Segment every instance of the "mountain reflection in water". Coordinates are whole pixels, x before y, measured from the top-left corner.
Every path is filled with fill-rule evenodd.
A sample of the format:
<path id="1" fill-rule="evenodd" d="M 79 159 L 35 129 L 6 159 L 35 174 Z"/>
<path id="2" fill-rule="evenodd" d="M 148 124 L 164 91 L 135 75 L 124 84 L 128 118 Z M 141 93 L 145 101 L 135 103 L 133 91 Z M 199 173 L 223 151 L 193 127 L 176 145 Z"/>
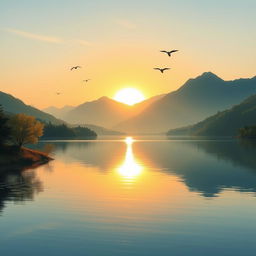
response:
<path id="1" fill-rule="evenodd" d="M 18 170 L 0 174 L 0 227 L 1 255 L 34 255 L 35 251 L 39 255 L 101 255 L 108 256 L 119 255 L 126 256 L 133 255 L 137 256 L 144 255 L 150 256 L 171 254 L 176 255 L 230 255 L 234 256 L 253 255 L 256 249 L 254 235 L 256 228 L 255 205 L 256 179 L 255 145 L 251 142 L 232 140 L 204 140 L 200 139 L 186 140 L 169 140 L 165 138 L 150 139 L 150 138 L 129 137 L 125 139 L 86 141 L 41 141 L 37 148 L 42 148 L 48 143 L 53 143 L 55 160 L 34 170 Z"/>
<path id="2" fill-rule="evenodd" d="M 128 137 L 124 141 L 106 142 L 60 142 L 54 143 L 58 157 L 66 161 L 70 162 L 78 160 L 80 164 L 95 166 L 102 172 L 109 172 L 116 168 L 122 177 L 133 180 L 144 171 L 147 166 L 161 172 L 168 174 L 174 174 L 182 180 L 190 190 L 199 192 L 202 196 L 213 197 L 217 195 L 225 188 L 232 188 L 236 190 L 256 192 L 256 145 L 252 142 L 248 141 L 226 140 L 180 140 L 170 141 L 138 140 Z"/>

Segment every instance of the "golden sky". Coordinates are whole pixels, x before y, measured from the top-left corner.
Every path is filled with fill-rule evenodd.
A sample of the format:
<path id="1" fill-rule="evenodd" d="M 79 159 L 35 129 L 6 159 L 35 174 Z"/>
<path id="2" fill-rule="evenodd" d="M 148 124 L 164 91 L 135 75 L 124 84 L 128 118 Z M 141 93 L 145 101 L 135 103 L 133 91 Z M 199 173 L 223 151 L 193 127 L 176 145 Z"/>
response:
<path id="1" fill-rule="evenodd" d="M 0 2 L 0 38 L 1 47 L 0 51 L 1 61 L 0 90 L 11 94 L 36 107 L 41 108 L 51 106 L 76 105 L 105 96 L 113 97 L 118 90 L 127 87 L 133 87 L 139 90 L 147 97 L 172 91 L 181 86 L 187 79 L 197 76 L 206 71 L 212 71 L 224 79 L 231 80 L 242 77 L 251 77 L 255 75 L 256 57 L 255 45 L 256 41 L 255 18 L 256 2 L 251 0 L 239 1 L 204 1 L 200 0 L 190 1 L 186 0 L 134 1 L 99 0 L 91 1 L 45 1 L 19 0 Z M 171 59 L 158 51 L 164 49 L 180 49 Z M 152 69 L 157 66 L 173 68 L 163 75 Z M 70 66 L 80 65 L 83 69 L 70 71 Z M 85 85 L 82 81 L 88 78 L 93 79 Z M 55 92 L 62 92 L 59 96 Z"/>

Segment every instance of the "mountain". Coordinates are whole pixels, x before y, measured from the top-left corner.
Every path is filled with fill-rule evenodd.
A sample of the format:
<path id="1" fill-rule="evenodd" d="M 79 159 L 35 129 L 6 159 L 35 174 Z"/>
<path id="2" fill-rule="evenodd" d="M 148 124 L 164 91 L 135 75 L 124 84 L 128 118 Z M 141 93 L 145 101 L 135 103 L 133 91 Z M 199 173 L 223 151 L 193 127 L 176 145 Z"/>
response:
<path id="1" fill-rule="evenodd" d="M 149 98 L 132 106 L 133 108 L 133 115 L 137 115 L 139 114 L 153 103 L 159 100 L 165 96 L 165 94 L 160 94 L 162 95 L 157 95 Z"/>
<path id="2" fill-rule="evenodd" d="M 241 104 L 235 106 L 230 109 L 220 112 L 194 125 L 189 126 L 171 130 L 166 134 L 170 135 L 193 135 L 216 136 L 233 136 L 237 135 L 240 128 L 247 126 L 256 125 L 256 94 L 244 100 Z"/>
<path id="3" fill-rule="evenodd" d="M 14 114 L 22 113 L 33 116 L 40 120 L 44 122 L 50 122 L 53 124 L 61 124 L 64 122 L 58 119 L 57 119 L 53 116 L 37 109 L 31 106 L 25 104 L 25 103 L 9 94 L 3 93 L 5 92 L 0 92 L 0 103 L 3 107 L 4 111 L 9 113 Z"/>
<path id="4" fill-rule="evenodd" d="M 89 102 L 86 102 L 76 107 L 70 111 L 64 116 L 64 120 L 72 124 L 84 124 L 82 123 L 90 124 L 94 124 L 94 125 L 107 127 L 109 128 L 119 121 L 124 120 L 125 116 L 129 114 L 130 110 L 130 106 L 117 102 L 107 97 L 102 97 L 97 100 Z"/>
<path id="5" fill-rule="evenodd" d="M 94 101 L 84 103 L 72 109 L 66 113 L 63 117 L 64 120 L 72 124 L 91 124 L 105 127 L 110 128 L 119 123 L 133 116 L 137 115 L 148 107 L 149 105 L 163 97 L 163 95 L 160 95 L 153 97 L 135 105 L 131 106 L 118 102 L 105 96 L 98 99 Z"/>
<path id="6" fill-rule="evenodd" d="M 70 106 L 66 105 L 68 106 L 61 107 L 63 108 L 59 108 L 52 106 L 49 107 L 47 108 L 41 110 L 52 115 L 56 117 L 61 119 L 70 111 L 76 107 Z"/>
<path id="7" fill-rule="evenodd" d="M 175 128 L 195 123 L 209 116 L 214 114 L 218 111 L 226 109 L 242 101 L 247 97 L 256 93 L 256 77 L 249 79 L 240 79 L 232 81 L 225 81 L 209 71 L 194 79 L 190 79 L 181 87 L 177 90 L 166 95 L 162 98 L 153 103 L 138 115 L 122 122 L 112 128 L 125 132 L 142 133 L 152 133 L 163 132 L 169 129 Z"/>

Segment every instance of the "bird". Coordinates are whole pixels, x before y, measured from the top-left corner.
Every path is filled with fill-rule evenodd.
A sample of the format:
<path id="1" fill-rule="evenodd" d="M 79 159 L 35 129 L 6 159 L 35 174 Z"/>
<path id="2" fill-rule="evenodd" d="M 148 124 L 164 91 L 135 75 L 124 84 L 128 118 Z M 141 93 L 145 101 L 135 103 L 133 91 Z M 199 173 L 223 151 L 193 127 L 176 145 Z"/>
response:
<path id="1" fill-rule="evenodd" d="M 82 81 L 85 82 L 86 82 L 86 83 L 92 79 L 86 79 Z"/>
<path id="2" fill-rule="evenodd" d="M 73 66 L 73 68 L 72 66 L 70 70 L 72 71 L 73 69 L 77 69 L 82 67 L 80 66 Z"/>
<path id="3" fill-rule="evenodd" d="M 172 54 L 173 53 L 174 53 L 178 51 L 179 50 L 173 50 L 169 51 L 161 50 L 160 52 L 166 53 L 170 58 Z"/>
<path id="4" fill-rule="evenodd" d="M 162 73 L 164 73 L 164 71 L 171 69 L 169 68 L 155 68 L 153 69 L 158 70 Z"/>

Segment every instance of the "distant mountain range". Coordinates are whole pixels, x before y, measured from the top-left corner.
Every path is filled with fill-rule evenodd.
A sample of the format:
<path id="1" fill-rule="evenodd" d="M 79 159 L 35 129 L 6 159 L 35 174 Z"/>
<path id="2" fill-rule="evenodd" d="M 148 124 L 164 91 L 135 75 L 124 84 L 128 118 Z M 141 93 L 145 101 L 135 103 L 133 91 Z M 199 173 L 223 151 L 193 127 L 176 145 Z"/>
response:
<path id="1" fill-rule="evenodd" d="M 256 93 L 256 77 L 249 79 L 240 79 L 232 81 L 225 81 L 209 71 L 194 79 L 190 79 L 181 87 L 177 90 L 166 95 L 153 103 L 138 115 L 122 122 L 114 126 L 114 129 L 131 133 L 154 133 L 167 131 L 167 130 L 195 123 L 217 112 L 228 108 L 235 104 L 237 104 L 247 97 Z"/>
<path id="2" fill-rule="evenodd" d="M 116 123 L 124 119 L 126 114 L 130 112 L 130 106 L 123 104 L 104 96 L 94 101 L 84 103 L 76 107 L 70 111 L 64 116 L 64 120 L 72 124 L 80 124 L 87 123 L 105 127 L 110 128 Z"/>
<path id="3" fill-rule="evenodd" d="M 71 124 L 93 124 L 93 125 L 106 127 L 110 129 L 117 124 L 133 116 L 137 115 L 147 108 L 149 105 L 163 97 L 165 95 L 158 95 L 139 103 L 132 106 L 127 105 L 116 101 L 104 96 L 94 101 L 84 103 L 76 107 L 71 107 L 67 106 L 61 109 L 58 109 L 54 107 L 50 107 L 43 110 L 52 114 L 60 117 L 67 122 Z"/>
<path id="4" fill-rule="evenodd" d="M 70 106 L 66 105 L 68 106 L 61 107 L 63 108 L 59 108 L 52 106 L 41 110 L 52 115 L 58 118 L 63 119 L 68 112 L 75 108 L 76 107 Z"/>
<path id="5" fill-rule="evenodd" d="M 49 123 L 50 122 L 55 125 L 57 125 L 65 123 L 65 121 L 55 118 L 57 117 L 61 118 L 65 113 L 66 112 L 71 111 L 73 107 L 69 106 L 65 106 L 64 108 L 58 108 L 52 107 L 48 108 L 48 112 L 52 112 L 52 114 L 46 113 L 45 112 L 31 106 L 25 104 L 25 103 L 9 94 L 2 92 L 0 92 L 0 104 L 3 108 L 5 113 L 10 114 L 15 114 L 22 113 L 36 117 L 39 120 L 45 123 Z M 119 132 L 99 126 L 87 124 L 85 124 L 80 126 L 87 127 L 94 131 L 99 135 L 119 135 L 124 134 Z M 55 115 L 53 116 L 53 112 L 55 112 Z"/>
<path id="6" fill-rule="evenodd" d="M 186 83 L 177 90 L 164 95 L 160 95 L 153 97 L 135 105 L 131 106 L 118 102 L 107 97 L 102 97 L 94 101 L 84 103 L 77 106 L 66 106 L 62 108 L 50 107 L 41 111 L 31 106 L 28 106 L 18 99 L 6 93 L 0 92 L 0 104 L 2 104 L 6 112 L 15 113 L 23 113 L 34 116 L 38 119 L 55 124 L 66 122 L 72 125 L 93 126 L 101 132 L 109 134 L 109 133 L 116 134 L 120 131 L 126 133 L 160 133 L 194 124 L 218 112 L 230 108 L 234 105 L 239 103 L 252 95 L 256 94 L 256 77 L 245 79 L 239 79 L 231 81 L 225 81 L 209 71 L 199 76 L 193 79 L 189 79 Z M 193 133 L 203 134 L 203 132 L 197 132 L 193 130 Z M 203 129 L 208 133 L 208 128 Z M 179 128 L 176 132 L 180 132 Z"/>
<path id="7" fill-rule="evenodd" d="M 166 134 L 170 135 L 194 135 L 217 136 L 233 136 L 237 135 L 240 128 L 247 126 L 256 125 L 256 94 L 248 98 L 238 105 L 236 105 L 230 109 L 220 112 L 194 125 L 189 126 L 171 130 Z"/>
<path id="8" fill-rule="evenodd" d="M 33 116 L 40 120 L 44 122 L 50 122 L 56 125 L 65 123 L 63 121 L 56 118 L 52 115 L 48 114 L 33 107 L 25 104 L 25 103 L 9 94 L 2 92 L 0 92 L 0 104 L 3 108 L 5 112 L 12 114 L 24 113 L 25 114 Z"/>

